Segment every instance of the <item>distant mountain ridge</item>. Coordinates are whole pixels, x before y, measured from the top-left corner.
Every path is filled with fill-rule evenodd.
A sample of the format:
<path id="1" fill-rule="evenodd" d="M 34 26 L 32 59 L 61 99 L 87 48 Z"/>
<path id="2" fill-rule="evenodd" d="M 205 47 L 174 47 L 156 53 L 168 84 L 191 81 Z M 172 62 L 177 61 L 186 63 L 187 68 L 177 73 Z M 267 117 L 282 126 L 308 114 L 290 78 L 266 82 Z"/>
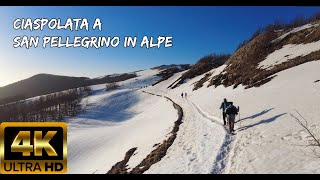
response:
<path id="1" fill-rule="evenodd" d="M 85 77 L 74 77 L 57 75 L 47 74 L 38 74 L 31 77 L 8 85 L 0 88 L 0 104 L 4 104 L 21 100 L 37 96 L 61 91 L 74 88 L 99 84 L 115 82 L 121 81 L 132 78 L 136 77 L 136 73 L 125 73 L 121 74 L 106 76 L 96 79 L 92 79 Z"/>
<path id="2" fill-rule="evenodd" d="M 191 66 L 190 64 L 172 64 L 168 65 L 162 65 L 151 68 L 152 69 L 157 69 L 162 70 L 172 68 L 177 68 L 181 70 L 189 69 Z"/>

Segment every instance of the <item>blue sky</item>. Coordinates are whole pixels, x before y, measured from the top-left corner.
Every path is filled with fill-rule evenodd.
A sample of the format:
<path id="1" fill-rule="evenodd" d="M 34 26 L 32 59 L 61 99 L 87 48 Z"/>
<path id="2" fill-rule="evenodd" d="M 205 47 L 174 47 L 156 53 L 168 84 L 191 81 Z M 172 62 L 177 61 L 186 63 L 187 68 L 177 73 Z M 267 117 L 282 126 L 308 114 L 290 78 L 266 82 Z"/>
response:
<path id="1" fill-rule="evenodd" d="M 202 7 L 154 7 L 150 6 L 140 7 L 97 7 L 92 6 L 88 7 L 0 7 L 0 31 L 1 37 L 0 50 L 1 54 L 0 63 L 0 87 L 39 73 L 46 73 L 64 75 L 94 77 L 114 73 L 128 72 L 152 67 L 163 64 L 195 63 L 199 58 L 210 53 L 232 53 L 240 42 L 249 38 L 256 29 L 272 22 L 277 19 L 287 22 L 298 15 L 308 16 L 316 12 L 320 12 L 320 7 L 244 7 L 224 7 L 220 6 Z M 173 46 L 169 48 L 152 49 L 138 48 L 124 48 L 120 46 L 116 48 L 87 49 L 81 48 L 49 48 L 45 49 L 39 48 L 33 49 L 13 48 L 13 37 L 22 35 L 42 36 L 46 35 L 55 36 L 136 36 L 141 39 L 144 35 L 157 37 L 158 35 L 173 36 Z M 91 24 L 95 18 L 100 18 L 103 24 L 101 32 L 92 30 L 88 31 L 71 32 L 66 30 L 53 31 L 49 30 L 32 32 L 13 29 L 13 21 L 17 18 L 61 18 L 63 25 L 66 18 L 87 18 Z"/>

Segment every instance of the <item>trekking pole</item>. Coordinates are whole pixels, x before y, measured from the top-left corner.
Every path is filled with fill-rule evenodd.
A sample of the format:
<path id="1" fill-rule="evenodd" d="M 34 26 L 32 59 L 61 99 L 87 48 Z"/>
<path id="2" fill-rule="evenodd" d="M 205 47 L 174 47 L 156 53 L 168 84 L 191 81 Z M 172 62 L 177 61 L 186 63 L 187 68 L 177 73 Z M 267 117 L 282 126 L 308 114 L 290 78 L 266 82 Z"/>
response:
<path id="1" fill-rule="evenodd" d="M 240 109 L 238 105 L 238 107 L 239 119 L 238 121 L 240 121 Z"/>
<path id="2" fill-rule="evenodd" d="M 238 105 L 239 118 L 240 125 L 238 126 L 240 126 L 239 130 L 241 127 L 241 123 L 240 119 L 241 121 L 240 116 L 240 110 Z"/>

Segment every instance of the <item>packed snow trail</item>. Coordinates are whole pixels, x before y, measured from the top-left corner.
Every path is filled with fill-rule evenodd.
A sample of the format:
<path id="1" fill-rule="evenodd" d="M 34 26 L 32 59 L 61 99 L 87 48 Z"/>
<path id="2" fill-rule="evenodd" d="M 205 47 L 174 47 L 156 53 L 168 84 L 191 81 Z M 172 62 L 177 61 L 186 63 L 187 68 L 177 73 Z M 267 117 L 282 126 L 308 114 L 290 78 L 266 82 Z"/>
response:
<path id="1" fill-rule="evenodd" d="M 177 137 L 172 146 L 168 149 L 167 154 L 162 160 L 151 167 L 146 173 L 224 173 L 225 168 L 227 167 L 228 159 L 228 154 L 231 148 L 230 146 L 232 139 L 219 121 L 219 118 L 209 116 L 204 112 L 195 104 L 187 99 L 170 95 L 170 94 L 153 90 L 154 93 L 161 94 L 169 97 L 179 104 L 185 112 L 184 123 L 180 125 L 181 130 L 178 132 Z M 148 89 L 148 91 L 152 91 L 152 89 Z M 170 158 L 175 156 L 175 159 Z"/>
<path id="2" fill-rule="evenodd" d="M 221 125 L 223 126 L 222 122 L 221 124 L 221 119 L 217 118 L 218 117 L 211 116 L 206 113 L 197 105 L 193 102 L 189 100 L 187 98 L 185 99 L 189 102 L 197 109 L 198 113 L 199 113 L 205 118 L 213 122 L 214 123 L 219 124 L 217 125 Z"/>
<path id="3" fill-rule="evenodd" d="M 212 116 L 211 116 L 206 113 L 197 105 L 191 101 L 186 98 L 186 100 L 192 104 L 203 117 L 218 125 L 223 126 L 225 131 L 225 137 L 224 142 L 220 149 L 217 157 L 213 166 L 212 174 L 223 173 L 225 173 L 225 169 L 226 169 L 228 165 L 231 166 L 228 163 L 230 158 L 229 156 L 230 152 L 232 149 L 234 137 L 227 132 L 229 132 L 226 127 L 221 123 L 221 118 L 219 122 L 219 118 Z"/>

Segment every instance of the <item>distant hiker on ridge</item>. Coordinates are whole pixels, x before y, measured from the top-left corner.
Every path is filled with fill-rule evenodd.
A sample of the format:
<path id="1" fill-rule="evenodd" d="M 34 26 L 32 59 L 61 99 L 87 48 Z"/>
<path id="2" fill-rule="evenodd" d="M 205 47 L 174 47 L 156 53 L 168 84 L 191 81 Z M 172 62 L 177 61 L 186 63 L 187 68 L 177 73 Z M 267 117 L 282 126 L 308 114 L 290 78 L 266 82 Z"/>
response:
<path id="1" fill-rule="evenodd" d="M 187 93 L 185 93 L 185 98 L 187 98 Z"/>
<path id="2" fill-rule="evenodd" d="M 183 98 L 183 93 L 181 93 L 181 97 Z"/>
<path id="3" fill-rule="evenodd" d="M 227 102 L 227 99 L 225 97 L 224 100 L 221 105 L 220 108 L 221 110 L 222 108 L 222 113 L 223 117 L 224 125 L 226 125 L 226 113 L 225 112 L 227 108 L 230 104 L 230 102 Z"/>
<path id="4" fill-rule="evenodd" d="M 234 128 L 235 118 L 237 114 L 238 116 L 238 108 L 233 105 L 233 102 L 230 102 L 230 104 L 226 110 L 227 117 L 229 126 L 229 132 L 231 133 L 235 131 Z"/>

